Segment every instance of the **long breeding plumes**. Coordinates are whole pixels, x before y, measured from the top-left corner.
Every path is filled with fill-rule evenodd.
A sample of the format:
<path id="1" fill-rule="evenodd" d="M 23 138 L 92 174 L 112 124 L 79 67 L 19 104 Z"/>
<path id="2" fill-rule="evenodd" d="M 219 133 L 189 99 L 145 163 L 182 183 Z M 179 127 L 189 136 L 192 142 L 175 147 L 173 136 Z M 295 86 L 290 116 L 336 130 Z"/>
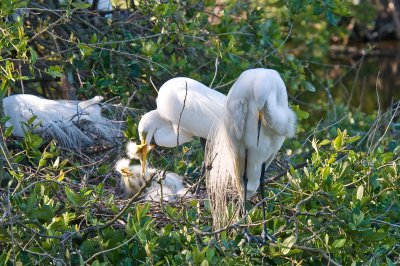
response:
<path id="1" fill-rule="evenodd" d="M 156 180 L 162 176 L 162 171 L 152 168 L 147 168 L 143 177 L 141 174 L 141 165 L 130 165 L 130 159 L 120 159 L 115 166 L 116 171 L 121 174 L 120 188 L 123 190 L 126 197 L 131 197 L 138 193 L 143 186 L 153 177 L 155 179 L 151 181 L 150 186 L 145 190 L 143 196 L 145 201 L 159 201 L 161 198 L 165 201 L 173 202 L 176 201 L 182 197 L 190 197 L 191 195 L 184 186 L 181 177 L 171 172 L 166 172 L 165 175 L 160 183 Z"/>
<path id="2" fill-rule="evenodd" d="M 296 116 L 289 106 L 286 88 L 278 72 L 270 69 L 251 69 L 242 73 L 229 92 L 224 109 L 224 116 L 222 122 L 214 124 L 207 141 L 206 152 L 206 163 L 208 170 L 206 174 L 207 180 L 207 188 L 210 200 L 214 227 L 219 228 L 224 227 L 240 213 L 245 199 L 244 194 L 248 198 L 255 193 L 260 183 L 261 170 L 263 163 L 268 166 L 283 143 L 285 138 L 293 136 L 295 132 Z M 243 176 L 245 169 L 248 180 L 246 193 L 244 189 Z M 231 203 L 236 212 L 229 215 L 227 209 Z"/>
<path id="3" fill-rule="evenodd" d="M 37 133 L 46 138 L 54 138 L 64 147 L 76 150 L 80 150 L 84 146 L 89 145 L 99 138 L 102 138 L 109 141 L 113 141 L 121 135 L 120 125 L 114 121 L 106 118 L 101 113 L 101 106 L 98 104 L 104 99 L 100 95 L 86 101 L 50 100 L 27 94 L 19 94 L 3 98 L 3 105 L 4 115 L 11 117 L 6 124 L 7 127 L 13 126 L 12 134 L 19 137 L 23 137 L 26 130 L 25 122 L 34 116 L 37 116 L 33 124 L 40 124 L 32 128 L 33 132 Z"/>

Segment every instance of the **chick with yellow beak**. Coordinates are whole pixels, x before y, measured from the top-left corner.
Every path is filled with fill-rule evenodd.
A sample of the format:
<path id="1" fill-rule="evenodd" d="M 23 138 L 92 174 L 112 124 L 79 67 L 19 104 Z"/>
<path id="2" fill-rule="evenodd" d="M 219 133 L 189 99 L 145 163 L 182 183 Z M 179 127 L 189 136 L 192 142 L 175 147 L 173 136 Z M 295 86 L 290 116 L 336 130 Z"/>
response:
<path id="1" fill-rule="evenodd" d="M 141 144 L 139 144 L 139 145 L 134 142 L 129 142 L 127 145 L 127 154 L 130 159 L 136 159 L 140 160 L 141 166 L 141 177 L 145 177 L 146 176 L 147 168 L 147 154 L 149 150 L 145 137 L 141 137 Z M 150 148 L 151 150 L 151 145 Z"/>

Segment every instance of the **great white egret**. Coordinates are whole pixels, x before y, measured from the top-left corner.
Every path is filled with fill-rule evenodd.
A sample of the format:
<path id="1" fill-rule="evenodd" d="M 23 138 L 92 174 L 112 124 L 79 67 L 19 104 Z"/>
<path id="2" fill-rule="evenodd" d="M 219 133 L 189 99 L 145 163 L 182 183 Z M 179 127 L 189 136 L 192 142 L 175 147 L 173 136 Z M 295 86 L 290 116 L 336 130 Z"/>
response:
<path id="1" fill-rule="evenodd" d="M 236 203 L 237 213 L 246 214 L 244 206 L 245 200 L 255 193 L 261 182 L 261 195 L 264 200 L 263 182 L 265 169 L 270 163 L 282 145 L 286 137 L 291 137 L 295 135 L 296 115 L 289 107 L 287 93 L 285 85 L 278 72 L 274 70 L 261 68 L 244 71 L 232 87 L 227 96 L 223 118 L 220 123 L 216 123 L 209 135 L 206 148 L 207 184 L 214 224 L 217 229 L 228 225 L 230 219 L 226 209 L 229 203 Z M 263 234 L 267 238 L 266 227 L 264 223 Z M 263 217 L 265 221 L 265 207 L 263 203 Z"/>
<path id="2" fill-rule="evenodd" d="M 144 172 L 147 153 L 147 147 L 153 139 L 157 145 L 168 147 L 174 147 L 192 140 L 196 136 L 206 139 L 211 128 L 214 122 L 220 119 L 222 114 L 226 96 L 216 91 L 193 79 L 184 77 L 178 77 L 167 81 L 161 87 L 158 94 L 157 103 L 157 109 L 145 114 L 140 121 L 138 126 L 138 130 L 142 146 L 141 150 L 143 154 L 142 167 Z"/>
<path id="3" fill-rule="evenodd" d="M 83 101 L 51 100 L 28 94 L 18 94 L 7 97 L 3 99 L 3 105 L 4 115 L 10 117 L 6 123 L 6 127 L 13 127 L 12 134 L 18 137 L 23 137 L 28 125 L 26 121 L 35 116 L 36 116 L 34 123 L 39 125 L 31 128 L 34 133 L 38 133 L 43 137 L 53 137 L 64 147 L 75 149 L 79 149 L 84 145 L 88 145 L 94 143 L 100 137 L 113 142 L 116 138 L 121 136 L 121 131 L 118 124 L 113 121 L 102 116 L 100 102 L 104 99 L 100 95 L 91 99 Z"/>

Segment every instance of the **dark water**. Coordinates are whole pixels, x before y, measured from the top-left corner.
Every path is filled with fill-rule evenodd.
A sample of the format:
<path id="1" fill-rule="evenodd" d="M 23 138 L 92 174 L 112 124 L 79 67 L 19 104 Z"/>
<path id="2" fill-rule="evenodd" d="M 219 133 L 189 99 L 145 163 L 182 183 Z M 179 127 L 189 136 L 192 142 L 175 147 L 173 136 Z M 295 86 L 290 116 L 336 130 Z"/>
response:
<path id="1" fill-rule="evenodd" d="M 328 74 L 336 84 L 331 91 L 336 103 L 344 103 L 361 110 L 367 113 L 371 113 L 379 109 L 384 110 L 400 100 L 400 42 L 392 42 L 383 42 L 372 44 L 362 44 L 354 45 L 350 51 L 343 52 L 333 51 L 330 60 L 332 64 L 338 65 L 331 70 Z"/>

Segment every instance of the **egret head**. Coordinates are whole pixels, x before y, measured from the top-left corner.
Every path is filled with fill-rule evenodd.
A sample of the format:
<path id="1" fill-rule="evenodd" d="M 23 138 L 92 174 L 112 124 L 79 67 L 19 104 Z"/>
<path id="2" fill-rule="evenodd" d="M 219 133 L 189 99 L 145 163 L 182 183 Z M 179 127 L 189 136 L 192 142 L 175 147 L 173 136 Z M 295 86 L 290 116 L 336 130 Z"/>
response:
<path id="1" fill-rule="evenodd" d="M 151 148 L 150 144 L 154 134 L 156 130 L 159 125 L 159 120 L 161 119 L 157 111 L 153 110 L 145 114 L 141 119 L 138 125 L 138 131 L 140 139 L 140 145 L 137 145 L 137 149 L 136 151 L 133 149 L 134 152 L 140 152 L 140 159 L 142 167 L 142 173 L 144 174 L 146 168 L 147 158 L 147 154 L 150 148 Z M 129 154 L 129 147 L 128 152 Z"/>
<path id="2" fill-rule="evenodd" d="M 141 144 L 145 143 L 149 145 L 150 145 L 151 141 L 152 140 L 155 133 L 155 132 L 162 122 L 162 119 L 156 109 L 145 114 L 140 120 L 138 126 L 138 132 L 140 137 L 141 143 Z"/>

